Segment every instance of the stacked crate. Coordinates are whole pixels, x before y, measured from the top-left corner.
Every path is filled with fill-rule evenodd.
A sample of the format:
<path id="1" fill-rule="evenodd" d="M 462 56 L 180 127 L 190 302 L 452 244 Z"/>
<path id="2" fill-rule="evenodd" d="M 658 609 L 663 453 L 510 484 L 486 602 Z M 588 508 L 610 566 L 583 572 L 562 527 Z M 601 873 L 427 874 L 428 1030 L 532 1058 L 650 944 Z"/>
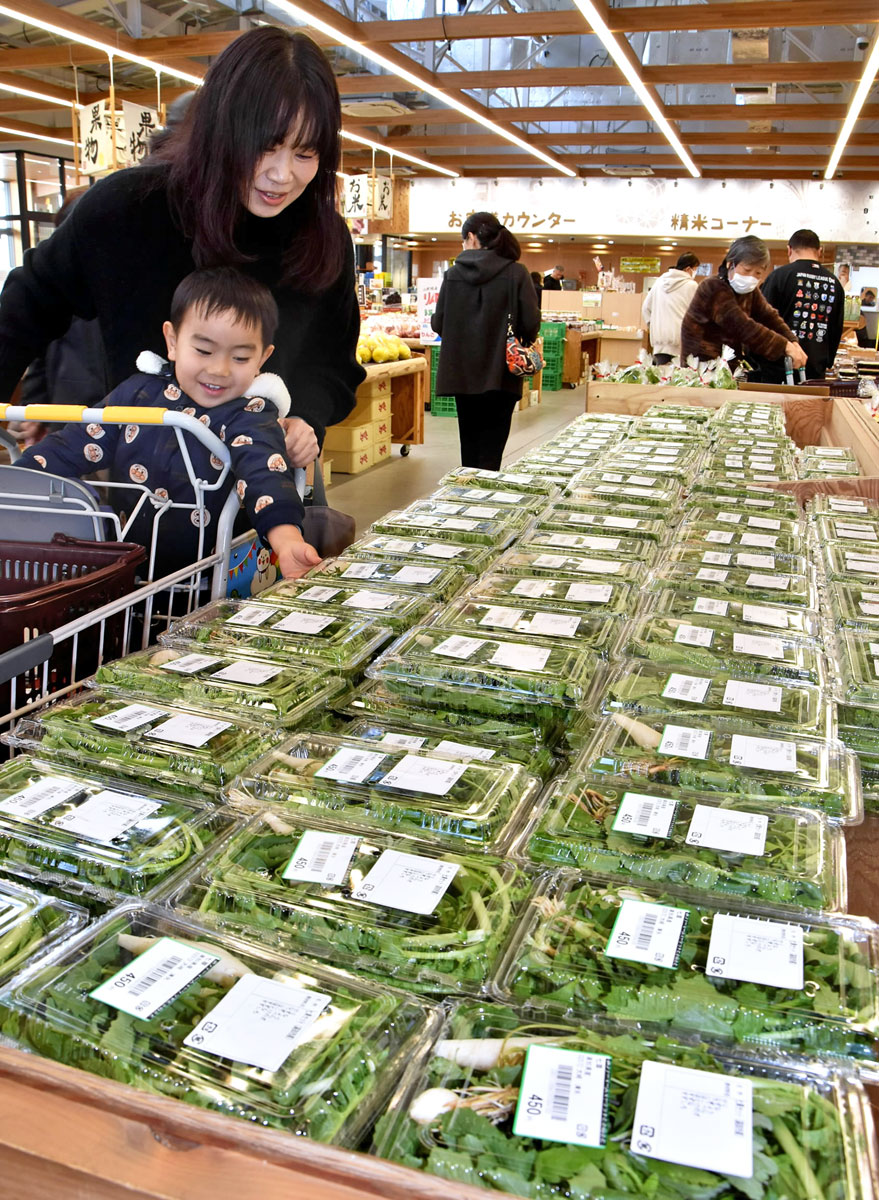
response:
<path id="1" fill-rule="evenodd" d="M 562 322 L 542 322 L 540 332 L 543 342 L 543 348 L 542 352 L 545 364 L 542 374 L 542 388 L 547 391 L 560 390 L 562 386 L 563 365 L 564 361 L 566 334 L 566 325 Z"/>
<path id="2" fill-rule="evenodd" d="M 391 377 L 387 376 L 365 381 L 357 390 L 355 408 L 345 420 L 328 428 L 323 447 L 325 456 L 332 460 L 334 471 L 355 474 L 376 463 L 391 460 Z"/>

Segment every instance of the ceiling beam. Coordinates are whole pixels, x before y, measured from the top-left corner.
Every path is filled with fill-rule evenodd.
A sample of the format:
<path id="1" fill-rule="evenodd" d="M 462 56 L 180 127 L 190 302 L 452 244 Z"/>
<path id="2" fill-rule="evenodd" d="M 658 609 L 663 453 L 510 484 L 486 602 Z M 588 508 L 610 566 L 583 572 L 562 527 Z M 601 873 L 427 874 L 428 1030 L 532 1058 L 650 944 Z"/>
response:
<path id="1" fill-rule="evenodd" d="M 678 124 L 707 120 L 734 122 L 749 120 L 821 121 L 826 120 L 843 121 L 847 110 L 845 103 L 818 103 L 764 104 L 741 106 L 732 103 L 715 105 L 667 105 L 667 111 Z M 491 114 L 502 113 L 507 120 L 519 123 L 533 123 L 587 121 L 641 121 L 646 118 L 641 105 L 615 105 L 569 106 L 560 105 L 552 107 L 508 107 L 491 109 Z M 444 109 L 426 108 L 378 120 L 374 117 L 345 115 L 345 125 L 354 128 L 363 127 L 448 124 L 462 124 L 466 119 Z M 864 105 L 861 120 L 879 119 L 879 104 Z"/>
<path id="2" fill-rule="evenodd" d="M 732 131 L 714 131 L 682 134 L 683 141 L 690 146 L 726 145 L 767 147 L 778 146 L 788 147 L 797 146 L 829 147 L 835 143 L 836 135 L 834 131 L 816 132 L 793 132 L 789 131 L 757 132 L 746 130 Z M 607 132 L 599 134 L 579 134 L 575 133 L 530 135 L 528 141 L 542 147 L 557 146 L 570 150 L 575 147 L 666 146 L 666 139 L 656 132 Z M 429 134 L 404 137 L 383 138 L 383 144 L 398 150 L 417 152 L 438 147 L 457 147 L 464 148 L 497 147 L 503 144 L 495 134 Z M 852 134 L 847 147 L 876 147 L 878 138 L 874 133 Z"/>

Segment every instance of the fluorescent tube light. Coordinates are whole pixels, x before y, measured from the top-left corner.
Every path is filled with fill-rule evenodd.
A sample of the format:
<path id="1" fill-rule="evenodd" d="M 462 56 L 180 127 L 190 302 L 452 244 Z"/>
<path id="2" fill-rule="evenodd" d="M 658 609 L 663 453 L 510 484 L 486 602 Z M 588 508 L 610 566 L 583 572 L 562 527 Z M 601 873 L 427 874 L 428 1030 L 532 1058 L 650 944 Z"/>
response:
<path id="1" fill-rule="evenodd" d="M 863 73 L 850 103 L 847 113 L 839 132 L 838 137 L 824 174 L 825 181 L 832 179 L 838 167 L 840 159 L 873 84 L 879 65 L 879 33 L 874 38 L 869 54 L 865 60 Z"/>
<path id="2" fill-rule="evenodd" d="M 57 97 L 25 87 L 2 82 L 0 82 L 0 90 L 31 98 L 49 102 L 55 105 L 62 106 L 68 104 L 75 105 L 75 95 L 71 93 L 69 100 L 63 100 Z"/>
<path id="3" fill-rule="evenodd" d="M 54 142 L 70 146 L 75 144 L 72 139 L 52 136 L 48 134 L 37 133 L 0 125 L 0 133 L 7 133 L 23 139 Z"/>
<path id="4" fill-rule="evenodd" d="M 342 129 L 340 133 L 342 138 L 353 141 L 395 157 L 401 158 L 423 167 L 445 175 L 452 178 L 460 177 L 458 172 L 438 165 L 418 157 L 386 146 L 382 144 Z"/>

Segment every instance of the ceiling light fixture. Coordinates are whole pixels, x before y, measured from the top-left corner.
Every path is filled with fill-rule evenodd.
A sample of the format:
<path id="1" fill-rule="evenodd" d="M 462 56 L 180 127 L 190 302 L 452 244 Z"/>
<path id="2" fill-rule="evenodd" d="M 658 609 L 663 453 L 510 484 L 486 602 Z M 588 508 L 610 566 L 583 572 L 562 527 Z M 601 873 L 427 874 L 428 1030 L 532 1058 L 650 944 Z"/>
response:
<path id="1" fill-rule="evenodd" d="M 861 78 L 853 95 L 845 118 L 840 129 L 839 134 L 824 174 L 825 181 L 832 179 L 838 167 L 839 162 L 863 106 L 872 87 L 879 65 L 879 32 L 874 37 L 872 46 L 865 60 L 864 68 Z"/>
<path id="2" fill-rule="evenodd" d="M 668 120 L 662 112 L 655 98 L 630 61 L 622 46 L 608 26 L 593 0 L 574 0 L 576 5 L 590 24 L 619 69 L 692 177 L 699 178 L 701 173 Z"/>
<path id="3" fill-rule="evenodd" d="M 48 134 L 36 133 L 19 129 L 15 129 L 4 125 L 0 125 L 0 133 L 7 133 L 23 139 L 42 141 L 54 142 L 69 146 L 73 146 L 75 144 L 72 139 L 53 136 Z"/>
<path id="4" fill-rule="evenodd" d="M 74 32 L 32 14 L 25 8 L 20 9 L 4 4 L 0 4 L 0 14 L 34 27 L 40 28 L 61 38 L 94 48 L 109 56 L 121 59 L 144 67 L 157 73 L 162 73 L 198 86 L 202 82 L 201 78 L 175 68 L 163 65 L 153 60 L 120 49 L 111 43 Z"/>
<path id="5" fill-rule="evenodd" d="M 345 130 L 340 130 L 341 138 L 353 141 L 371 148 L 408 161 L 452 178 L 460 178 L 459 173 L 405 152 L 390 148 L 382 144 Z"/>
<path id="6" fill-rule="evenodd" d="M 454 109 L 568 177 L 576 177 L 576 172 L 531 144 L 485 117 L 474 108 L 425 80 L 418 74 L 392 61 L 362 42 L 343 33 L 336 27 L 288 0 L 273 0 L 273 8 L 288 14 L 305 25 L 323 33 L 372 61 L 391 74 L 404 78 L 418 89 L 436 98 L 444 105 Z M 454 73 L 449 73 L 449 86 L 454 86 Z"/>
<path id="7" fill-rule="evenodd" d="M 0 82 L 0 90 L 24 96 L 30 98 L 49 102 L 56 106 L 75 103 L 75 96 L 72 92 L 68 101 L 62 100 L 57 97 L 21 86 Z"/>

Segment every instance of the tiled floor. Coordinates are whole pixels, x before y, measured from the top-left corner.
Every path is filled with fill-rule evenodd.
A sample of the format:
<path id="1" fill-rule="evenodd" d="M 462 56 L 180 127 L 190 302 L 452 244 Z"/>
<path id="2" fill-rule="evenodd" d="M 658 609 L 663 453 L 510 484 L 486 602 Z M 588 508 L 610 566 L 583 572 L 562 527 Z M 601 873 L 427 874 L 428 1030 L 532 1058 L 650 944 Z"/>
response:
<path id="1" fill-rule="evenodd" d="M 425 417 L 425 442 L 423 446 L 413 446 L 408 457 L 401 457 L 398 446 L 393 446 L 393 458 L 358 475 L 333 475 L 328 497 L 331 506 L 355 516 L 358 533 L 391 509 L 404 507 L 412 501 L 433 491 L 439 477 L 460 463 L 457 420 L 446 417 L 435 417 L 427 413 Z M 514 414 L 510 438 L 507 445 L 504 462 L 509 463 L 548 438 L 584 411 L 585 388 L 545 393 L 541 405 Z"/>

